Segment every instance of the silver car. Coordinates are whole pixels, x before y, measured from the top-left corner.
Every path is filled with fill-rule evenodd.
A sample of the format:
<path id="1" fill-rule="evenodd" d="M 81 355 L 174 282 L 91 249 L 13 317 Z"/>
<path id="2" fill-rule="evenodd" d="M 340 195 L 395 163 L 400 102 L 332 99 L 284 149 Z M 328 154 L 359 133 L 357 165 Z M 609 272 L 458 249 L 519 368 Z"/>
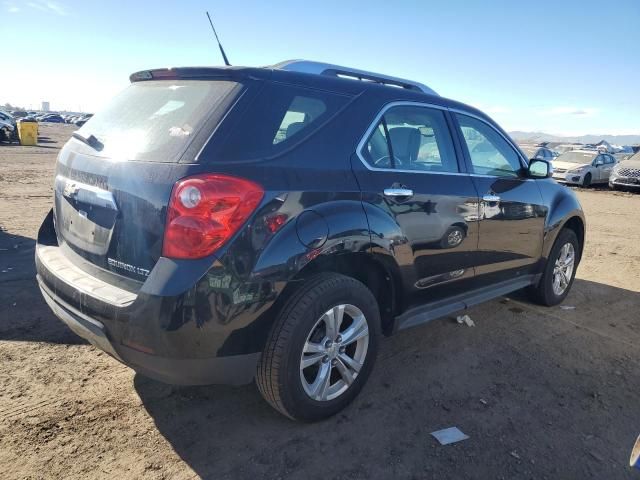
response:
<path id="1" fill-rule="evenodd" d="M 609 179 L 609 185 L 613 190 L 621 187 L 630 187 L 636 189 L 640 189 L 640 151 L 630 158 L 622 161 L 615 165 L 612 170 Z"/>
<path id="2" fill-rule="evenodd" d="M 613 168 L 616 164 L 616 160 L 612 155 L 592 150 L 573 150 L 562 154 L 552 161 L 554 171 L 553 178 L 559 182 L 569 184 L 580 185 L 586 187 L 592 184 L 605 183 L 609 183 L 609 177 Z"/>

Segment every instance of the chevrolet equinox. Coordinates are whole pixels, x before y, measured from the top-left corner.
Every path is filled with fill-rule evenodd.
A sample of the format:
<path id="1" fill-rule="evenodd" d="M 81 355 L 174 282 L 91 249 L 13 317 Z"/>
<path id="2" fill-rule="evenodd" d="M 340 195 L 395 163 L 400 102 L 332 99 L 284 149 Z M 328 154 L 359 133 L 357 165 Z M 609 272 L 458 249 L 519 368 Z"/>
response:
<path id="1" fill-rule="evenodd" d="M 491 118 L 474 108 L 442 97 L 423 84 L 394 77 L 310 61 L 290 61 L 264 68 L 183 68 L 144 70 L 130 75 L 131 85 L 76 132 L 59 153 L 55 174 L 53 207 L 39 229 L 36 252 L 37 280 L 47 304 L 74 332 L 143 375 L 171 384 L 256 384 L 267 402 L 289 418 L 312 422 L 335 414 L 355 398 L 372 372 L 380 337 L 436 319 L 519 289 L 527 289 L 534 300 L 548 307 L 562 302 L 570 290 L 583 249 L 586 221 L 575 194 L 554 182 L 548 162 L 529 159 Z"/>

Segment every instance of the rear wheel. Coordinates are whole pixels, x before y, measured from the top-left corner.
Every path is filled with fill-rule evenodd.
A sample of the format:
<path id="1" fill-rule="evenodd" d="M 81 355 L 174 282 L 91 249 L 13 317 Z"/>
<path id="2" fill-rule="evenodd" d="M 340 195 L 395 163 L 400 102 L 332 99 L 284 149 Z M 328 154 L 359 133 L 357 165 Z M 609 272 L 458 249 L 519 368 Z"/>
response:
<path id="1" fill-rule="evenodd" d="M 261 394 L 274 408 L 292 419 L 306 421 L 316 421 L 333 415 L 348 405 L 357 395 L 368 378 L 376 357 L 380 317 L 375 297 L 366 286 L 354 279 L 340 274 L 324 273 L 305 280 L 305 285 L 289 299 L 280 312 L 258 366 L 256 381 Z"/>
<path id="2" fill-rule="evenodd" d="M 590 186 L 592 181 L 592 177 L 591 173 L 587 173 L 584 178 L 582 186 L 584 187 L 588 187 Z"/>
<path id="3" fill-rule="evenodd" d="M 574 231 L 565 228 L 560 232 L 552 249 L 544 269 L 543 275 L 538 285 L 530 289 L 530 295 L 534 301 L 546 306 L 553 306 L 562 302 L 568 294 L 572 286 L 574 280 L 579 259 L 580 246 L 576 235 Z"/>

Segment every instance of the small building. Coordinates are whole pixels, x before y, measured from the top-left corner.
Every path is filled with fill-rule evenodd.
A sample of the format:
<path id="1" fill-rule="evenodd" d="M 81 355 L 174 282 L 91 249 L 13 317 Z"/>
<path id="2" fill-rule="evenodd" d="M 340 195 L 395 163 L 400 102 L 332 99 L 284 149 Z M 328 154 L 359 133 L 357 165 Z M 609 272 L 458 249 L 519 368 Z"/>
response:
<path id="1" fill-rule="evenodd" d="M 43 101 L 41 105 L 41 111 L 44 112 L 49 112 L 50 110 L 50 102 L 46 101 Z"/>

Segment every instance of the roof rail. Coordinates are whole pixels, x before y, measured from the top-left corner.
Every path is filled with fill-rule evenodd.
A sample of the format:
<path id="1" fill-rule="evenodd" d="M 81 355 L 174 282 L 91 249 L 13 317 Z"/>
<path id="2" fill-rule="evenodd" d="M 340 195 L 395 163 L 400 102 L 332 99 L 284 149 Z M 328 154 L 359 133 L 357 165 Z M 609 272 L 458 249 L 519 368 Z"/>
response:
<path id="1" fill-rule="evenodd" d="M 318 62 L 303 60 L 288 60 L 273 65 L 272 68 L 282 70 L 321 75 L 334 76 L 342 78 L 348 78 L 365 81 L 402 88 L 410 90 L 419 91 L 432 95 L 438 95 L 434 90 L 423 84 L 414 81 L 371 72 L 341 66 Z"/>

